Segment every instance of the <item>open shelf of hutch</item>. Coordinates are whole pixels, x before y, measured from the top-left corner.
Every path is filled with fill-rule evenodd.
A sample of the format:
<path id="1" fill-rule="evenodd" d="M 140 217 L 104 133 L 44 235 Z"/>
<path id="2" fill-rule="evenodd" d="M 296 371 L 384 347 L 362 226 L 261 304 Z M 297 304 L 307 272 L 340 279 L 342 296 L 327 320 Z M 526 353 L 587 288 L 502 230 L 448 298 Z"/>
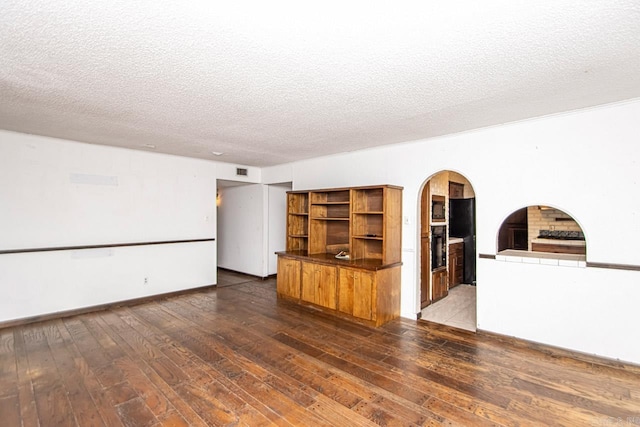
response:
<path id="1" fill-rule="evenodd" d="M 309 195 L 305 192 L 289 192 L 287 199 L 287 222 L 286 226 L 287 232 L 287 240 L 286 247 L 295 250 L 308 250 L 309 212 Z"/>

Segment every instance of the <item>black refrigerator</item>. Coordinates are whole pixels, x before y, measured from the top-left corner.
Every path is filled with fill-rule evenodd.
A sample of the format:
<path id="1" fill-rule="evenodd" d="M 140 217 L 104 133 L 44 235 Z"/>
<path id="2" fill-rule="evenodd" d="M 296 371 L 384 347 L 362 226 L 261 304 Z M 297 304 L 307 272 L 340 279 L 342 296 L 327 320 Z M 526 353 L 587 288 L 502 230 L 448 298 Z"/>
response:
<path id="1" fill-rule="evenodd" d="M 464 243 L 464 264 L 463 283 L 475 285 L 476 281 L 476 265 L 475 224 L 475 198 L 467 199 L 449 199 L 449 237 L 455 237 L 462 238 Z"/>

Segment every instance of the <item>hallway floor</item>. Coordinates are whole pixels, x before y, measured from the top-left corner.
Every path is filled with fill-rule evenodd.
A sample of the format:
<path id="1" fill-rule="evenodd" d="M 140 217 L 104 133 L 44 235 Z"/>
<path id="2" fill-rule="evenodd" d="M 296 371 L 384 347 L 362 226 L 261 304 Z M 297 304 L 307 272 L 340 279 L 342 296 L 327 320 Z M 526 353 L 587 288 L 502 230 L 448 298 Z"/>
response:
<path id="1" fill-rule="evenodd" d="M 470 331 L 476 331 L 476 287 L 471 285 L 461 284 L 449 290 L 448 296 L 438 301 L 423 309 L 421 319 L 454 327 Z"/>
<path id="2" fill-rule="evenodd" d="M 234 271 L 221 268 L 217 268 L 217 287 L 222 287 L 235 285 L 248 282 L 257 280 L 257 277 L 248 275 Z"/>

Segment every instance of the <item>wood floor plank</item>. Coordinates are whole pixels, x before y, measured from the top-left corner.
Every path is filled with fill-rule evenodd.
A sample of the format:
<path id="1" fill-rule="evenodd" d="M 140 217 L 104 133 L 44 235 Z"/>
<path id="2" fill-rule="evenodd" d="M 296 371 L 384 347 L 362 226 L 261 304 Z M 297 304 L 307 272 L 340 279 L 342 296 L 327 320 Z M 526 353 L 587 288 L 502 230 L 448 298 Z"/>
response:
<path id="1" fill-rule="evenodd" d="M 145 398 L 152 408 L 156 410 L 156 416 L 161 419 L 176 411 L 192 426 L 206 426 L 205 422 L 183 398 L 172 388 L 165 383 L 154 371 L 149 368 L 144 359 L 137 357 L 136 353 L 118 333 L 111 329 L 103 317 L 113 320 L 110 313 L 106 313 L 98 319 L 96 324 L 102 328 L 103 332 L 109 334 L 112 340 L 118 344 L 127 356 L 114 361 L 118 368 L 122 371 L 128 382 L 138 395 Z M 165 404 L 166 400 L 170 401 L 170 405 Z"/>
<path id="2" fill-rule="evenodd" d="M 98 349 L 101 354 L 105 356 L 108 361 L 112 361 L 125 356 L 123 349 L 115 342 L 111 338 L 97 323 L 97 319 L 100 319 L 104 313 L 102 311 L 97 313 L 92 313 L 77 319 L 81 322 L 84 329 L 89 333 L 92 338 L 91 342 Z M 97 367 L 101 366 L 99 364 L 93 363 Z"/>
<path id="3" fill-rule="evenodd" d="M 410 413 L 413 409 L 418 413 L 422 414 L 415 417 L 419 419 L 424 419 L 424 417 L 428 417 L 438 418 L 432 414 L 428 411 L 424 409 L 419 407 L 419 405 L 415 408 L 409 409 L 408 407 L 412 405 L 406 405 L 406 401 L 405 404 L 404 410 Z M 322 352 L 302 346 L 306 349 L 303 353 L 307 352 L 315 356 L 319 355 Z M 343 387 L 349 383 L 343 382 L 338 383 Z M 332 379 L 336 379 L 335 375 Z M 292 344 L 289 341 L 288 344 Z"/>
<path id="4" fill-rule="evenodd" d="M 81 317 L 73 317 L 64 320 L 65 327 L 73 338 L 83 356 L 92 367 L 98 367 L 110 365 L 112 359 L 108 352 L 106 352 L 102 346 L 91 333 L 83 322 Z"/>
<path id="5" fill-rule="evenodd" d="M 318 401 L 309 407 L 309 410 L 314 412 L 334 426 L 358 426 L 365 427 L 378 425 L 376 423 L 353 410 L 353 408 L 348 408 L 340 404 L 336 401 L 325 397 L 321 395 L 318 399 Z"/>
<path id="6" fill-rule="evenodd" d="M 492 426 L 499 425 L 493 421 L 461 409 L 442 400 L 434 398 L 431 398 L 424 403 L 424 406 L 432 412 L 438 414 L 443 418 L 456 425 L 471 426 Z"/>
<path id="7" fill-rule="evenodd" d="M 13 334 L 11 330 L 0 330 L 0 398 L 10 396 L 17 396 L 17 366 L 15 354 Z"/>
<path id="8" fill-rule="evenodd" d="M 0 330 L 0 423 L 6 423 L 9 425 L 20 425 L 20 405 L 19 394 L 18 365 L 16 361 L 16 353 L 14 343 L 13 330 Z"/>
<path id="9" fill-rule="evenodd" d="M 117 365 L 124 373 L 128 383 L 152 413 L 156 416 L 163 416 L 168 412 L 174 410 L 174 407 L 158 387 L 149 377 L 145 370 L 147 367 L 139 364 L 135 358 L 121 358 L 116 361 Z M 153 363 L 151 361 L 146 363 Z"/>
<path id="10" fill-rule="evenodd" d="M 418 376 L 418 379 L 425 378 L 429 379 L 428 383 L 421 381 L 411 380 L 407 375 L 407 369 L 404 370 L 402 375 L 398 376 L 398 380 L 403 380 L 405 385 L 409 387 L 413 385 L 416 389 L 427 391 L 432 394 L 442 397 L 443 395 L 450 399 L 453 393 L 446 391 L 442 394 L 441 390 L 434 391 L 433 387 L 435 385 L 433 379 L 434 373 L 422 373 L 415 368 L 412 369 L 407 362 L 406 366 L 412 374 Z M 343 350 L 341 353 L 336 352 L 335 355 L 340 355 L 340 358 L 346 358 L 357 363 L 362 367 L 371 371 L 382 371 L 386 368 L 380 361 L 374 361 L 376 364 L 369 362 L 362 363 L 353 357 L 348 357 Z M 452 388 L 466 392 L 466 387 L 459 382 L 454 376 L 447 378 L 442 378 L 439 382 L 443 386 L 439 389 Z M 471 390 L 477 399 L 479 393 L 483 391 Z M 292 338 L 288 337 L 285 342 L 291 343 Z M 468 412 L 473 412 L 474 407 L 470 406 Z M 325 347 L 327 351 L 332 352 L 330 347 Z M 322 344 L 315 340 L 315 344 L 321 346 Z M 507 405 L 503 401 L 502 406 Z M 340 348 L 343 348 L 341 344 Z M 421 403 L 419 400 L 417 403 Z"/>
<path id="11" fill-rule="evenodd" d="M 123 351 L 96 323 L 98 318 L 94 315 L 88 315 L 81 318 L 64 319 L 59 328 L 63 336 L 75 352 L 77 363 L 85 364 L 98 381 L 106 388 L 116 385 L 126 380 L 121 370 L 115 365 L 114 361 L 125 356 Z"/>
<path id="12" fill-rule="evenodd" d="M 66 391 L 62 385 L 57 384 L 44 387 L 37 385 L 35 387 L 35 392 L 36 404 L 38 412 L 40 425 L 57 426 L 76 426 L 75 417 L 70 404 L 66 397 Z"/>
<path id="13" fill-rule="evenodd" d="M 157 419 L 145 403 L 139 396 L 137 398 L 129 400 L 121 404 L 116 406 L 117 411 L 124 425 L 128 427 L 144 427 L 151 426 L 157 423 Z"/>
<path id="14" fill-rule="evenodd" d="M 189 423 L 177 412 L 167 412 L 166 414 L 159 418 L 159 425 L 163 427 L 190 427 Z"/>
<path id="15" fill-rule="evenodd" d="M 62 379 L 71 406 L 77 423 L 83 426 L 104 426 L 106 425 L 91 396 L 86 387 L 84 378 L 87 374 L 87 371 L 78 370 L 73 357 L 72 351 L 63 338 L 58 326 L 62 322 L 56 321 L 50 321 L 44 331 L 54 360 L 58 371 Z"/>
<path id="16" fill-rule="evenodd" d="M 20 412 L 20 405 L 19 398 L 17 394 L 11 395 L 0 397 L 0 422 L 2 425 L 13 426 L 17 426 L 21 425 Z"/>
<path id="17" fill-rule="evenodd" d="M 316 310 L 277 299 L 274 279 L 264 280 L 222 271 L 219 276 L 224 286 L 165 298 L 132 307 L 116 307 L 92 313 L 0 330 L 0 426 L 105 425 L 112 426 L 274 426 L 323 425 L 447 426 L 634 425 L 640 417 L 640 367 L 492 334 L 470 332 L 428 322 L 397 319 L 377 329 L 347 322 Z"/>
<path id="18" fill-rule="evenodd" d="M 214 396 L 199 388 L 187 384 L 181 387 L 181 395 L 185 396 L 189 396 L 190 403 L 201 417 L 206 421 L 207 425 L 222 426 L 236 424 L 239 420 L 239 416 L 222 402 Z"/>
<path id="19" fill-rule="evenodd" d="M 233 349 L 244 346 L 247 341 L 243 337 L 240 343 L 234 343 L 233 337 L 229 336 L 224 344 L 220 344 L 219 338 L 212 334 L 197 333 L 197 329 L 202 329 L 198 323 L 194 323 L 187 334 L 192 338 L 195 352 L 206 360 L 209 354 L 216 354 L 214 368 L 223 375 L 217 379 L 224 384 L 228 382 L 224 379 L 233 379 L 232 384 L 228 384 L 229 388 L 243 398 L 249 405 L 253 405 L 258 410 L 273 420 L 278 420 L 282 418 L 281 414 L 284 410 L 288 414 L 287 419 L 292 419 L 296 424 L 296 417 L 299 412 L 297 405 L 289 404 L 291 386 L 280 389 L 272 387 L 271 382 L 265 381 L 264 372 L 257 372 L 257 377 L 253 374 L 257 369 L 245 363 L 244 367 L 237 364 L 243 360 L 238 353 L 233 358 L 233 364 L 222 355 Z M 167 305 L 175 311 L 177 317 L 179 313 L 186 314 L 185 307 L 175 303 Z M 263 401 L 256 399 L 256 395 L 262 395 L 265 389 L 269 390 L 268 394 L 273 398 Z M 308 415 L 304 423 L 323 424 L 318 420 L 313 420 L 314 415 Z M 182 318 L 186 321 L 200 320 L 194 313 L 189 319 Z M 299 404 L 301 397 L 296 395 L 292 399 Z M 225 352 L 224 345 L 230 346 Z M 255 378 L 254 382 L 248 378 Z"/>
<path id="20" fill-rule="evenodd" d="M 277 362 L 284 362 L 288 369 L 286 374 L 292 374 L 291 378 L 287 375 L 285 376 L 291 380 L 298 378 L 305 378 L 313 390 L 315 384 L 315 390 L 321 390 L 326 394 L 330 395 L 349 406 L 353 406 L 361 397 L 349 395 L 349 391 L 345 389 L 344 384 L 340 385 L 334 385 L 331 371 L 322 372 L 320 366 L 316 365 L 308 365 L 300 370 L 296 370 L 296 366 L 304 362 L 300 359 L 293 360 L 289 358 L 290 354 L 282 352 L 287 350 L 285 346 L 279 346 L 277 341 L 267 340 L 255 335 L 249 334 L 251 338 L 249 345 L 245 341 L 238 343 L 239 352 L 255 362 L 262 362 L 266 360 L 271 360 L 277 363 L 268 365 L 277 368 L 273 373 L 283 379 L 285 374 L 280 368 L 283 365 L 278 365 Z M 238 330 L 233 330 L 230 325 L 231 333 L 221 337 L 224 341 L 233 342 L 235 336 L 242 333 Z M 296 382 L 301 387 L 300 390 L 309 388 L 303 382 L 295 381 L 287 381 L 295 386 Z M 309 373 L 319 374 L 314 376 L 316 380 L 309 380 Z M 368 394 L 368 390 L 363 392 Z"/>
<path id="21" fill-rule="evenodd" d="M 302 345 L 297 341 L 290 338 L 279 332 L 272 336 L 280 341 L 298 349 L 299 350 L 312 355 L 316 355 L 323 352 L 307 345 Z M 345 341 L 341 341 L 336 338 L 335 334 L 331 335 L 332 339 L 331 340 L 327 337 L 323 337 L 322 335 L 315 334 L 315 330 L 305 330 L 302 332 L 302 327 L 296 327 L 296 332 L 300 332 L 304 334 L 306 339 L 312 335 L 316 338 L 315 343 L 317 344 L 319 339 L 320 340 L 330 341 L 333 343 L 339 342 L 339 346 L 342 351 L 345 348 L 351 348 L 356 349 L 347 342 L 345 346 Z M 376 351 L 370 352 L 365 349 L 364 355 L 370 358 L 374 355 L 373 358 L 377 360 L 384 358 L 390 351 Z M 269 334 L 268 328 L 266 326 L 265 328 L 261 328 L 262 332 Z M 265 319 L 261 319 L 261 326 L 270 322 L 265 322 Z M 358 342 L 354 345 L 359 346 L 363 343 Z M 291 335 L 291 328 L 287 332 Z"/>
<path id="22" fill-rule="evenodd" d="M 59 333 L 68 350 L 73 356 L 74 363 L 77 371 L 82 373 L 82 382 L 96 405 L 97 410 L 108 427 L 124 425 L 123 420 L 114 409 L 119 404 L 137 397 L 135 393 L 131 394 L 131 388 L 124 382 L 122 373 L 112 363 L 108 363 L 113 356 L 119 357 L 123 354 L 118 351 L 114 352 L 104 351 L 109 360 L 104 359 L 96 350 L 95 342 L 91 337 L 90 331 L 84 331 L 82 326 L 87 326 L 74 322 L 79 319 L 66 319 L 72 327 L 68 329 L 66 324 L 60 319 L 57 324 Z M 104 382 L 100 381 L 102 371 L 112 372 L 117 369 L 117 379 L 109 382 L 118 385 L 113 387 L 105 387 Z M 82 320 L 87 321 L 95 317 L 95 314 L 87 314 Z M 75 333 L 77 341 L 72 336 L 70 330 Z M 81 352 L 80 347 L 85 350 L 85 355 Z M 84 356 L 89 355 L 88 361 Z M 115 343 L 111 343 L 112 349 Z"/>
<path id="23" fill-rule="evenodd" d="M 295 401 L 288 398 L 285 394 L 281 393 L 253 376 L 244 374 L 234 378 L 233 383 L 266 406 L 278 416 L 285 419 L 292 425 L 307 425 L 330 426 L 329 422 L 318 417 L 314 414 L 307 411 L 306 407 L 298 406 Z"/>
<path id="24" fill-rule="evenodd" d="M 232 383 L 223 380 L 222 382 L 218 381 L 214 381 L 206 385 L 203 389 L 208 395 L 214 396 L 218 399 L 228 408 L 238 415 L 238 422 L 250 425 L 262 425 L 266 426 L 275 425 L 287 425 L 288 423 L 280 417 L 265 408 L 257 408 L 255 403 L 250 400 L 243 392 L 239 392 L 239 388 L 233 391 L 221 383 L 226 382 L 228 386 L 233 387 Z"/>
<path id="25" fill-rule="evenodd" d="M 277 347 L 277 342 L 262 345 L 259 341 L 260 341 L 259 337 L 252 337 L 251 345 L 247 345 L 245 340 L 237 344 L 241 352 L 249 357 L 256 356 L 252 352 L 258 349 L 265 349 L 274 350 L 274 347 Z M 328 388 L 332 389 L 336 390 L 336 393 L 330 393 L 331 397 L 337 396 L 341 396 L 345 394 L 344 390 L 338 386 Z M 241 331 L 236 331 L 238 334 L 231 334 L 221 338 L 233 343 L 234 335 L 239 335 Z M 329 385 L 333 386 L 330 378 L 324 378 L 325 386 Z M 319 388 L 320 390 L 326 391 L 326 387 Z M 287 363 L 292 367 L 294 363 Z M 309 402 L 309 400 L 305 398 L 305 402 Z M 348 406 L 351 406 L 356 403 L 354 402 Z M 220 322 L 224 322 L 224 320 L 219 320 Z M 266 384 L 270 384 L 267 380 Z M 355 401 L 359 401 L 358 397 Z M 286 358 L 282 359 L 286 361 Z M 331 375 L 328 372 L 327 375 Z"/>
<path id="26" fill-rule="evenodd" d="M 39 422 L 41 424 L 56 426 L 76 426 L 75 415 L 70 404 L 61 374 L 58 370 L 48 345 L 44 328 L 49 327 L 49 323 L 45 323 L 33 324 L 23 328 L 22 332 L 28 356 L 29 374 L 33 380 L 33 389 Z"/>
<path id="27" fill-rule="evenodd" d="M 20 416 L 23 427 L 37 427 L 39 424 L 32 379 L 33 373 L 29 368 L 28 363 L 28 352 L 25 345 L 21 327 L 16 327 L 8 330 L 13 333 L 16 359 L 17 385 L 20 409 Z"/>

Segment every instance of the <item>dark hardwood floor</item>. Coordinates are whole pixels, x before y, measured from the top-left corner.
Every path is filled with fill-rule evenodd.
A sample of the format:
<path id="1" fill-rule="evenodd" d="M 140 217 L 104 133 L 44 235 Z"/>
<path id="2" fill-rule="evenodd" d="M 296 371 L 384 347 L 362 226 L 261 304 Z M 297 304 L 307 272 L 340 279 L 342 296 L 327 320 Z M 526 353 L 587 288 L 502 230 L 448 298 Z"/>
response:
<path id="1" fill-rule="evenodd" d="M 429 323 L 401 319 L 376 329 L 337 320 L 311 309 L 275 300 L 275 280 L 264 281 L 221 270 L 218 288 L 143 304 L 0 330 L 0 425 L 5 426 L 109 426 L 304 425 L 359 426 L 370 425 L 578 425 L 595 426 L 640 425 L 640 368 L 486 334 L 475 334 Z"/>

